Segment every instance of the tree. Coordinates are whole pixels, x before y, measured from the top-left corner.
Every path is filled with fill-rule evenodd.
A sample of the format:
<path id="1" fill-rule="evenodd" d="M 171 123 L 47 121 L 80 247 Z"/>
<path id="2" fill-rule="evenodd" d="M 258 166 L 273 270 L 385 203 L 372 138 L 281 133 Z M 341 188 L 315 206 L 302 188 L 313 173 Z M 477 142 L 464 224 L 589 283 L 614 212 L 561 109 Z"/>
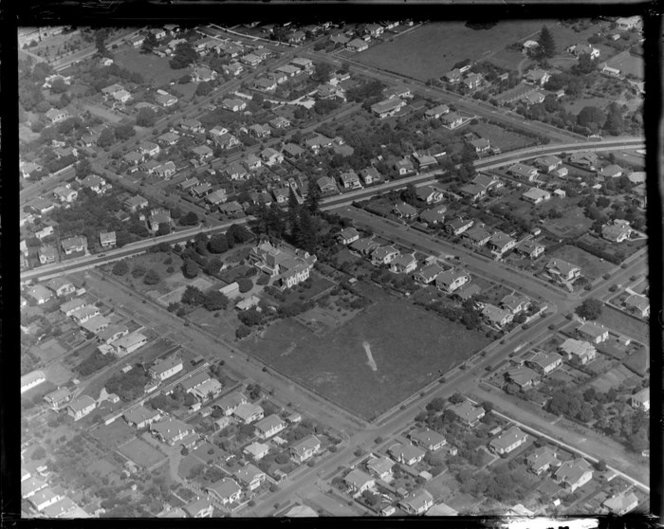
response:
<path id="1" fill-rule="evenodd" d="M 143 127 L 151 127 L 155 124 L 157 117 L 156 113 L 150 108 L 146 107 L 140 109 L 137 114 L 136 121 L 136 125 Z"/>
<path id="2" fill-rule="evenodd" d="M 457 392 L 458 393 L 454 393 L 449 399 L 449 402 L 453 404 L 459 404 L 465 401 L 465 397 L 461 394 Z"/>
<path id="3" fill-rule="evenodd" d="M 251 332 L 249 328 L 246 325 L 242 324 L 236 330 L 236 338 L 238 339 L 242 339 L 249 335 Z"/>
<path id="4" fill-rule="evenodd" d="M 179 43 L 176 48 L 173 57 L 169 63 L 172 69 L 181 69 L 186 67 L 193 63 L 198 59 L 198 54 L 189 42 Z"/>
<path id="5" fill-rule="evenodd" d="M 597 299 L 591 298 L 583 301 L 575 310 L 576 314 L 583 318 L 587 320 L 597 320 L 602 313 L 603 305 L 602 301 Z"/>
<path id="6" fill-rule="evenodd" d="M 159 283 L 161 279 L 159 273 L 154 269 L 150 269 L 146 274 L 143 279 L 144 283 L 148 285 L 155 285 Z"/>
<path id="7" fill-rule="evenodd" d="M 320 189 L 314 179 L 310 177 L 309 184 L 309 191 L 305 203 L 306 208 L 308 209 L 311 214 L 316 215 L 319 213 L 319 206 L 321 197 L 321 193 Z"/>
<path id="8" fill-rule="evenodd" d="M 227 308 L 229 301 L 227 297 L 222 293 L 218 291 L 213 290 L 206 294 L 204 299 L 203 306 L 209 311 L 214 311 L 223 309 Z"/>
<path id="9" fill-rule="evenodd" d="M 253 288 L 253 283 L 251 279 L 247 278 L 241 278 L 238 280 L 238 284 L 239 292 L 241 293 L 245 293 L 249 291 Z"/>
<path id="10" fill-rule="evenodd" d="M 184 276 L 190 279 L 195 278 L 198 274 L 200 270 L 199 266 L 194 260 L 190 259 L 186 259 L 183 265 L 182 271 Z"/>
<path id="11" fill-rule="evenodd" d="M 149 32 L 145 38 L 142 45 L 141 50 L 142 53 L 151 53 L 154 49 L 154 48 L 158 46 L 158 42 L 156 37 L 154 33 Z"/>
<path id="12" fill-rule="evenodd" d="M 107 127 L 102 130 L 97 140 L 97 145 L 102 148 L 106 148 L 113 144 L 116 138 L 115 130 L 111 127 Z"/>
<path id="13" fill-rule="evenodd" d="M 213 276 L 217 274 L 221 270 L 222 264 L 221 260 L 217 258 L 212 258 L 207 261 L 207 263 L 204 268 L 205 273 Z"/>
<path id="14" fill-rule="evenodd" d="M 598 130 L 605 122 L 606 119 L 603 111 L 597 107 L 593 106 L 586 106 L 581 110 L 577 116 L 577 124 L 583 127 L 586 127 L 594 131 Z"/>
<path id="15" fill-rule="evenodd" d="M 299 205 L 294 190 L 290 188 L 288 203 L 288 211 L 287 215 L 288 221 L 288 227 L 290 235 L 292 240 L 296 239 L 298 235 L 299 221 L 298 223 L 299 215 Z"/>
<path id="16" fill-rule="evenodd" d="M 137 266 L 134 266 L 131 272 L 132 277 L 137 278 L 141 277 L 145 275 L 146 271 L 145 267 L 139 264 L 135 265 Z"/>
<path id="17" fill-rule="evenodd" d="M 588 74 L 594 71 L 597 65 L 596 61 L 591 58 L 590 54 L 586 53 L 582 53 L 578 58 L 577 64 L 573 68 L 574 73 L 581 74 Z"/>
<path id="18" fill-rule="evenodd" d="M 179 219 L 179 223 L 184 226 L 191 226 L 195 225 L 199 223 L 198 215 L 194 212 L 190 211 L 184 215 Z"/>
<path id="19" fill-rule="evenodd" d="M 539 52 L 541 56 L 546 58 L 550 58 L 554 57 L 556 53 L 556 49 L 555 42 L 552 35 L 547 26 L 543 26 L 539 35 L 538 41 L 539 45 Z"/>
<path id="20" fill-rule="evenodd" d="M 115 127 L 115 135 L 118 139 L 122 140 L 126 140 L 135 135 L 135 131 L 134 127 L 129 123 L 125 123 L 127 124 L 122 124 Z"/>
<path id="21" fill-rule="evenodd" d="M 311 253 L 315 253 L 318 243 L 318 233 L 312 216 L 307 208 L 303 208 L 299 217 L 299 224 L 298 237 L 295 242 L 301 248 Z"/>
<path id="22" fill-rule="evenodd" d="M 171 228 L 170 223 L 166 222 L 164 222 L 159 224 L 158 229 L 156 233 L 157 236 L 167 235 L 171 232 Z"/>
<path id="23" fill-rule="evenodd" d="M 427 411 L 439 412 L 442 411 L 445 405 L 446 401 L 444 398 L 440 397 L 435 397 L 437 398 L 432 399 L 426 406 Z"/>
<path id="24" fill-rule="evenodd" d="M 213 88 L 212 82 L 208 82 L 204 81 L 205 82 L 200 82 L 196 88 L 195 93 L 196 96 L 205 96 L 212 92 Z"/>
<path id="25" fill-rule="evenodd" d="M 366 504 L 372 507 L 378 504 L 380 498 L 377 494 L 370 490 L 366 490 L 362 492 L 362 497 Z"/>
<path id="26" fill-rule="evenodd" d="M 332 71 L 332 65 L 326 62 L 320 62 L 315 64 L 314 68 L 314 72 L 311 77 L 315 81 L 321 84 L 327 83 L 330 79 Z"/>
<path id="27" fill-rule="evenodd" d="M 206 301 L 206 296 L 201 290 L 196 287 L 190 285 L 186 287 L 181 299 L 181 302 L 188 305 L 197 306 L 201 305 Z"/>
<path id="28" fill-rule="evenodd" d="M 611 135 L 617 136 L 623 133 L 625 126 L 624 120 L 618 104 L 614 102 L 609 105 L 607 115 L 603 127 L 603 129 Z"/>
<path id="29" fill-rule="evenodd" d="M 107 29 L 100 29 L 95 32 L 95 44 L 97 51 L 100 55 L 104 55 L 108 52 L 105 44 L 105 40 L 107 35 Z"/>
<path id="30" fill-rule="evenodd" d="M 58 77 L 52 81 L 50 89 L 51 93 L 57 94 L 61 94 L 67 91 L 67 85 L 62 77 Z"/>
<path id="31" fill-rule="evenodd" d="M 214 234 L 210 239 L 207 246 L 209 251 L 214 254 L 220 254 L 226 252 L 229 248 L 226 235 L 224 234 Z"/>

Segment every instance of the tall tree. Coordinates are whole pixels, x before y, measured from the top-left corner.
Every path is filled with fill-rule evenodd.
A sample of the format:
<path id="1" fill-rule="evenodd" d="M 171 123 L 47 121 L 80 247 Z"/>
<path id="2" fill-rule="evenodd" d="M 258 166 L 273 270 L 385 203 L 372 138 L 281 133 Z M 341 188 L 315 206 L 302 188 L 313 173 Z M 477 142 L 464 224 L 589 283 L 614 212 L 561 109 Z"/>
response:
<path id="1" fill-rule="evenodd" d="M 308 194 L 305 205 L 311 214 L 316 215 L 319 213 L 319 207 L 321 196 L 321 192 L 314 178 L 310 177 L 309 182 L 308 190 Z"/>
<path id="2" fill-rule="evenodd" d="M 95 45 L 97 50 L 100 55 L 104 55 L 107 53 L 107 49 L 105 43 L 106 38 L 107 34 L 107 29 L 100 29 L 95 32 Z"/>
<path id="3" fill-rule="evenodd" d="M 292 240 L 295 240 L 297 235 L 299 221 L 299 205 L 293 189 L 290 188 L 288 203 L 288 227 L 290 235 Z"/>
<path id="4" fill-rule="evenodd" d="M 311 253 L 315 253 L 318 242 L 318 237 L 314 220 L 312 216 L 307 208 L 302 208 L 299 218 L 299 223 L 298 236 L 296 243 L 299 247 Z"/>
<path id="5" fill-rule="evenodd" d="M 142 45 L 141 52 L 144 53 L 151 53 L 154 49 L 154 48 L 158 46 L 158 42 L 156 37 L 153 32 L 149 32 L 145 38 Z"/>
<path id="6" fill-rule="evenodd" d="M 551 58 L 555 56 L 556 50 L 555 42 L 552 35 L 547 26 L 543 26 L 540 33 L 538 40 L 540 47 L 540 52 L 543 57 L 547 58 Z"/>

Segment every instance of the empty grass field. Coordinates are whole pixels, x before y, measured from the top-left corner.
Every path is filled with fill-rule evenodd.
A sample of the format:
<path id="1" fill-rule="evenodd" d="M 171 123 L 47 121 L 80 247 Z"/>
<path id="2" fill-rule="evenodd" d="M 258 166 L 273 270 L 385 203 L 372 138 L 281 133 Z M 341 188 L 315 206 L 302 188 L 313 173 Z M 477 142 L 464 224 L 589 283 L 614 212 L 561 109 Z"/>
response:
<path id="1" fill-rule="evenodd" d="M 178 79 L 188 73 L 187 69 L 177 70 L 170 69 L 169 63 L 169 59 L 160 57 L 153 54 L 143 54 L 137 49 L 126 49 L 116 53 L 114 56 L 115 63 L 133 72 L 143 75 L 145 80 L 151 82 L 153 86 L 161 86 L 174 80 Z"/>
<path id="2" fill-rule="evenodd" d="M 467 330 L 464 326 L 444 320 L 410 304 L 372 288 L 375 303 L 351 320 L 324 336 L 318 336 L 296 321 L 283 320 L 271 326 L 262 337 L 255 337 L 244 342 L 242 348 L 283 374 L 363 417 L 372 418 L 409 396 L 489 343 L 489 339 L 481 333 Z M 369 344 L 375 365 L 375 371 L 363 343 Z"/>
<path id="3" fill-rule="evenodd" d="M 649 335 L 649 328 L 647 323 L 639 320 L 628 315 L 621 311 L 605 305 L 598 320 L 602 324 L 615 331 L 626 335 L 644 344 L 648 345 Z"/>
<path id="4" fill-rule="evenodd" d="M 440 77 L 458 62 L 467 59 L 476 60 L 489 59 L 495 52 L 504 50 L 506 46 L 531 36 L 536 36 L 542 25 L 541 21 L 516 20 L 500 22 L 489 30 L 474 30 L 466 27 L 465 22 L 429 23 L 391 41 L 376 45 L 357 55 L 356 60 L 363 63 L 395 72 L 421 80 Z"/>

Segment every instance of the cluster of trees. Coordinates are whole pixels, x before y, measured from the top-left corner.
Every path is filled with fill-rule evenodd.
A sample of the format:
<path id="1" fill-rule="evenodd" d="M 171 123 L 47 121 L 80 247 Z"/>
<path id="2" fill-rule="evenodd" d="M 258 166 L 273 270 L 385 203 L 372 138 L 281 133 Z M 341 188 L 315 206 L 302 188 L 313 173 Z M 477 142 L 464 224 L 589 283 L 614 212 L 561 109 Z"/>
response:
<path id="1" fill-rule="evenodd" d="M 123 81 L 138 84 L 143 84 L 145 80 L 142 74 L 131 71 L 114 63 L 110 65 L 96 68 L 90 73 L 89 79 L 85 81 L 91 85 L 93 89 L 99 92 L 104 88 L 114 83 Z"/>
<path id="2" fill-rule="evenodd" d="M 575 310 L 576 314 L 583 318 L 587 320 L 597 320 L 601 316 L 603 309 L 604 305 L 602 301 L 594 298 L 588 298 L 581 303 Z"/>
<path id="3" fill-rule="evenodd" d="M 206 293 L 191 285 L 186 287 L 181 299 L 181 303 L 191 308 L 202 306 L 209 311 L 214 311 L 226 309 L 229 302 L 228 298 L 222 293 L 216 290 L 212 290 Z M 169 310 L 177 310 L 180 315 L 180 309 L 184 309 L 178 305 L 180 304 L 176 304 L 169 306 Z"/>
<path id="4" fill-rule="evenodd" d="M 77 365 L 75 369 L 80 376 L 86 377 L 96 372 L 110 364 L 115 359 L 110 355 L 104 355 L 96 349 L 93 353 Z"/>
<path id="5" fill-rule="evenodd" d="M 170 395 L 159 394 L 146 402 L 151 408 L 161 410 L 167 413 L 172 412 L 182 407 L 188 407 L 192 405 L 196 402 L 196 398 L 192 395 L 184 391 L 179 384 Z"/>
<path id="6" fill-rule="evenodd" d="M 135 399 L 144 394 L 146 384 L 151 380 L 147 370 L 140 364 L 136 364 L 133 369 L 126 373 L 116 373 L 110 377 L 105 386 L 106 390 L 110 393 L 115 393 L 123 400 L 127 402 Z"/>
<path id="7" fill-rule="evenodd" d="M 482 325 L 482 321 L 480 316 L 474 306 L 475 300 L 472 298 L 465 301 L 459 306 L 452 306 L 440 300 L 438 300 L 425 304 L 425 308 L 436 312 L 452 322 L 458 322 L 462 324 L 469 330 L 480 329 Z"/>
<path id="8" fill-rule="evenodd" d="M 198 54 L 191 44 L 188 42 L 184 42 L 177 45 L 169 64 L 172 69 L 182 69 L 194 63 L 198 60 Z"/>

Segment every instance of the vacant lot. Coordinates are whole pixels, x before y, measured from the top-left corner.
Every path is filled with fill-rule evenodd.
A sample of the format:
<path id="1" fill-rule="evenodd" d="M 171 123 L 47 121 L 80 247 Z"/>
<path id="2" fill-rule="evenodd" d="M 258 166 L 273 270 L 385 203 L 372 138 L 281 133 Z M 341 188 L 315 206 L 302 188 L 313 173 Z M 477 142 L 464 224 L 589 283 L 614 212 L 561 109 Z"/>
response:
<path id="1" fill-rule="evenodd" d="M 647 323 L 638 320 L 618 310 L 608 306 L 604 306 L 602 313 L 599 318 L 598 321 L 609 328 L 626 335 L 644 344 L 648 344 L 649 330 Z"/>
<path id="2" fill-rule="evenodd" d="M 167 456 L 141 439 L 135 438 L 119 448 L 119 451 L 124 455 L 130 459 L 136 464 L 147 469 L 151 468 L 166 458 Z"/>
<path id="3" fill-rule="evenodd" d="M 126 443 L 133 438 L 135 434 L 135 430 L 130 427 L 123 419 L 118 419 L 109 425 L 101 425 L 89 433 L 99 440 L 108 450 L 114 450 L 120 445 Z"/>
<path id="4" fill-rule="evenodd" d="M 115 63 L 131 71 L 143 75 L 145 80 L 152 83 L 152 86 L 161 86 L 174 80 L 178 79 L 188 73 L 187 69 L 177 70 L 170 69 L 169 63 L 169 59 L 159 57 L 153 54 L 142 54 L 138 49 L 123 49 L 114 55 L 114 59 Z"/>
<path id="5" fill-rule="evenodd" d="M 497 51 L 503 50 L 506 46 L 530 36 L 536 36 L 542 25 L 542 21 L 502 21 L 489 30 L 474 30 L 469 28 L 462 22 L 427 24 L 392 41 L 377 45 L 356 56 L 357 60 L 366 64 L 389 70 L 421 80 L 440 77 L 458 62 L 468 58 L 476 61 L 489 58 Z"/>
<path id="6" fill-rule="evenodd" d="M 621 365 L 612 369 L 603 375 L 594 380 L 590 385 L 600 392 L 605 392 L 612 388 L 617 388 L 622 384 L 632 382 L 639 380 L 628 369 Z"/>
<path id="7" fill-rule="evenodd" d="M 522 148 L 535 144 L 534 139 L 506 130 L 500 126 L 489 123 L 480 122 L 476 125 L 471 126 L 471 130 L 484 138 L 488 139 L 493 147 L 498 147 L 504 152 Z"/>
<path id="8" fill-rule="evenodd" d="M 563 238 L 571 238 L 580 236 L 587 232 L 593 222 L 585 216 L 582 209 L 577 207 L 565 207 L 563 217 L 555 219 L 547 219 L 544 228 L 555 236 Z"/>
<path id="9" fill-rule="evenodd" d="M 602 261 L 598 258 L 587 252 L 574 246 L 566 245 L 554 251 L 552 256 L 557 257 L 581 267 L 583 275 L 592 281 L 593 280 L 600 277 L 605 273 L 610 271 L 616 266 L 606 261 Z"/>
<path id="10" fill-rule="evenodd" d="M 273 325 L 260 337 L 244 342 L 242 347 L 282 373 L 364 417 L 376 416 L 461 362 L 490 342 L 484 335 L 473 331 L 467 331 L 465 327 L 439 318 L 404 301 L 387 295 L 376 288 L 370 286 L 371 296 L 375 303 L 350 321 L 322 337 L 316 335 L 294 320 L 283 320 Z"/>

